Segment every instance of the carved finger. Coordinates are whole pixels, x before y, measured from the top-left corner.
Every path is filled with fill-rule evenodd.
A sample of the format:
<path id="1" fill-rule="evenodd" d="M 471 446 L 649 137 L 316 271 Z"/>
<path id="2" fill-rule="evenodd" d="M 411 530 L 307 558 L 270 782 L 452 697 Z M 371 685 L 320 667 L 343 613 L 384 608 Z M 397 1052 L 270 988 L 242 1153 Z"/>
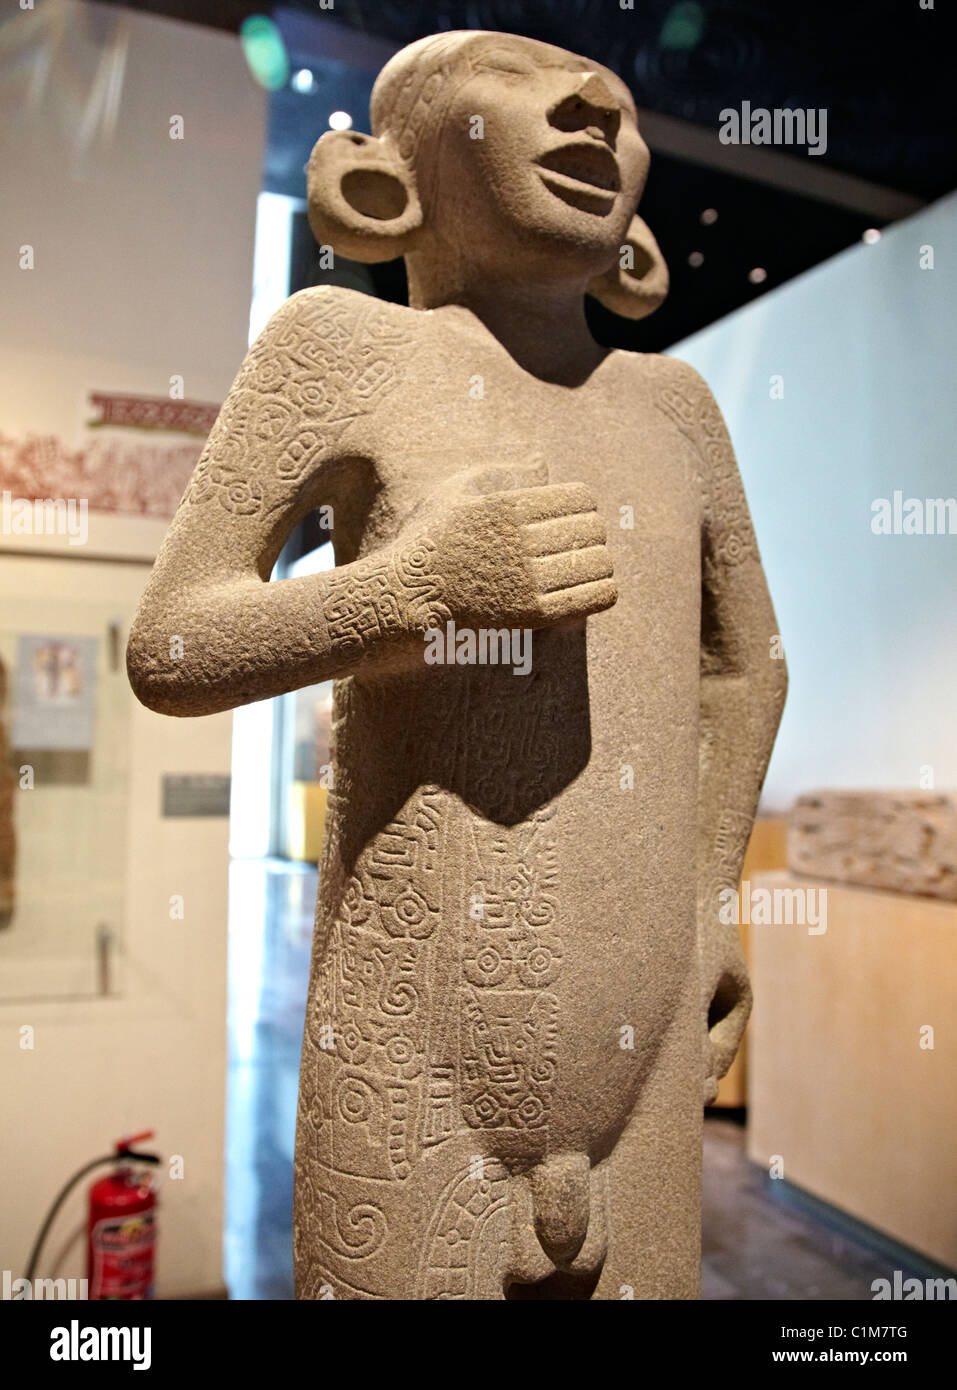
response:
<path id="1" fill-rule="evenodd" d="M 522 524 L 533 523 L 555 518 L 596 511 L 596 499 L 591 489 L 580 483 L 552 484 L 535 488 L 524 489 L 502 495 L 507 496 L 512 507 L 515 520 Z"/>
<path id="2" fill-rule="evenodd" d="M 542 521 L 530 523 L 523 529 L 522 538 L 528 553 L 537 556 L 545 556 L 596 545 L 603 545 L 607 540 L 607 530 L 604 520 L 595 512 L 586 512 L 567 517 L 554 517 Z"/>
<path id="3" fill-rule="evenodd" d="M 556 590 L 543 595 L 539 606 L 544 617 L 556 622 L 564 618 L 581 617 L 600 612 L 613 606 L 617 600 L 617 589 L 613 579 L 601 579 L 594 582 L 583 584 L 570 588 Z"/>
<path id="4" fill-rule="evenodd" d="M 601 544 L 537 558 L 532 561 L 532 573 L 540 590 L 547 593 L 562 589 L 568 589 L 595 581 L 612 578 L 613 570 L 611 558 L 606 546 Z"/>

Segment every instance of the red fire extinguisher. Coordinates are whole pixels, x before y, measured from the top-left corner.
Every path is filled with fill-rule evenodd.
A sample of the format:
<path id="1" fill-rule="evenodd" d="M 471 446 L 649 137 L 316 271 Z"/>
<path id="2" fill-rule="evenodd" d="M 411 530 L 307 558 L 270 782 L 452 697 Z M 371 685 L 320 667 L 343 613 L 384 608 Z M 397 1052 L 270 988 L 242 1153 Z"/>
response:
<path id="1" fill-rule="evenodd" d="M 113 1153 L 90 1160 L 75 1172 L 59 1192 L 45 1218 L 30 1252 L 25 1281 L 33 1286 L 43 1246 L 56 1217 L 70 1193 L 85 1175 L 106 1163 L 115 1165 L 112 1174 L 96 1182 L 89 1190 L 88 1244 L 87 1270 L 89 1299 L 141 1300 L 153 1297 L 157 1196 L 147 1165 L 155 1166 L 162 1162 L 159 1155 L 135 1150 L 133 1146 L 154 1136 L 151 1129 L 115 1142 Z"/>
<path id="2" fill-rule="evenodd" d="M 145 1131 L 118 1141 L 115 1146 L 115 1166 L 110 1173 L 96 1181 L 89 1189 L 88 1241 L 87 1274 L 90 1300 L 143 1300 L 152 1298 L 154 1290 L 154 1256 L 157 1232 L 156 1221 L 157 1196 L 152 1174 L 142 1163 L 157 1163 L 156 1155 L 137 1154 L 132 1146 L 153 1137 L 153 1131 Z"/>

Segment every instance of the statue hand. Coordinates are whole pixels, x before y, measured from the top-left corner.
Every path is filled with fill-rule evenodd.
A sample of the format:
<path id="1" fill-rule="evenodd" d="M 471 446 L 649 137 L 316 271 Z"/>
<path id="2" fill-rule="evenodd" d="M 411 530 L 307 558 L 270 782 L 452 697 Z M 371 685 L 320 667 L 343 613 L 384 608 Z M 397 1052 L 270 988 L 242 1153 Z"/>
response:
<path id="1" fill-rule="evenodd" d="M 704 1103 L 709 1104 L 716 1098 L 719 1079 L 725 1075 L 734 1059 L 751 1011 L 752 994 L 737 924 L 716 922 L 713 918 L 700 929 L 702 978 L 702 1010 L 704 1026 Z"/>
<path id="2" fill-rule="evenodd" d="M 429 534 L 438 547 L 436 569 L 442 580 L 444 602 L 458 624 L 477 627 L 544 628 L 609 609 L 618 599 L 605 526 L 590 488 L 578 483 L 549 484 L 543 461 L 524 468 L 484 468 L 456 475 L 437 489 L 427 508 Z"/>

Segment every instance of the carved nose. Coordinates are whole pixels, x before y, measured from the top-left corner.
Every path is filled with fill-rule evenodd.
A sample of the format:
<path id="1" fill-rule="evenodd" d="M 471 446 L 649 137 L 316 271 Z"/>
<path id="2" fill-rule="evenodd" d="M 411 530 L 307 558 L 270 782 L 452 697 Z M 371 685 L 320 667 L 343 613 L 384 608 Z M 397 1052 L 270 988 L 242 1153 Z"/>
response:
<path id="1" fill-rule="evenodd" d="M 573 92 L 560 101 L 549 114 L 549 121 L 554 128 L 568 132 L 586 132 L 613 143 L 619 127 L 621 114 L 620 104 L 608 85 L 597 72 L 590 72 L 583 77 Z"/>
<path id="2" fill-rule="evenodd" d="M 620 109 L 619 104 L 609 87 L 598 73 L 590 72 L 576 94 L 591 106 L 604 112 L 609 115 L 616 115 Z"/>

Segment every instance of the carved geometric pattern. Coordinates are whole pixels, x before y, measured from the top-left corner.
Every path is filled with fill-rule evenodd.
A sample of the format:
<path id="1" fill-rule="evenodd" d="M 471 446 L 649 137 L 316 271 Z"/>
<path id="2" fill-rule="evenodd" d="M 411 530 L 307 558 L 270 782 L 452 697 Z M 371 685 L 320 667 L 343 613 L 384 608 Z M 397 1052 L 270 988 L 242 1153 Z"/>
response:
<path id="1" fill-rule="evenodd" d="M 249 352 L 212 431 L 184 500 L 195 505 L 215 497 L 226 510 L 238 515 L 267 515 L 288 503 L 289 488 L 305 481 L 354 420 L 370 413 L 399 382 L 413 339 L 383 304 L 371 298 L 358 306 L 321 292 L 302 292 L 284 305 Z"/>
<path id="2" fill-rule="evenodd" d="M 710 540 L 708 561 L 720 565 L 735 565 L 746 559 L 757 559 L 757 546 L 744 492 L 725 425 L 711 393 L 699 378 L 682 375 L 680 388 L 676 380 L 675 365 L 665 358 L 646 358 L 652 374 L 663 378 L 655 395 L 655 405 L 692 443 L 702 463 L 704 520 Z"/>
<path id="3" fill-rule="evenodd" d="M 418 1300 L 469 1300 L 482 1296 L 486 1291 L 478 1288 L 481 1269 L 495 1270 L 503 1267 L 509 1232 L 508 1171 L 499 1161 L 487 1159 L 474 1169 L 468 1167 L 456 1174 L 446 1186 L 433 1214 L 423 1248 L 416 1292 Z M 490 1251 L 498 1246 L 497 1257 L 490 1257 Z"/>

